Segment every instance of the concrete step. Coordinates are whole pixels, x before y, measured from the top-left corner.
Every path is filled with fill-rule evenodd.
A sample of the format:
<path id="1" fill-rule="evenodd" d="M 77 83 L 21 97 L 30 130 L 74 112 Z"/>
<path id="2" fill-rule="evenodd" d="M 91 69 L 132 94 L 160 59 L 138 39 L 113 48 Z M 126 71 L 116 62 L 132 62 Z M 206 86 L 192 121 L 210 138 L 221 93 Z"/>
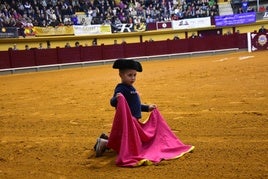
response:
<path id="1" fill-rule="evenodd" d="M 223 3 L 218 3 L 219 9 L 219 14 L 220 16 L 225 15 L 233 15 L 233 10 L 231 5 L 230 2 L 221 2 Z"/>

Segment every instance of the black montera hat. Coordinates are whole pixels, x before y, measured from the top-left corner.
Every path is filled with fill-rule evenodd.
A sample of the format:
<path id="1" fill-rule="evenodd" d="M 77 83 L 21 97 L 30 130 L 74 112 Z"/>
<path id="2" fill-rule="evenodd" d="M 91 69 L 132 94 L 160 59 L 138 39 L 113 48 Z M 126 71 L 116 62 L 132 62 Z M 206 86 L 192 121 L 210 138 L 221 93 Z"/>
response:
<path id="1" fill-rule="evenodd" d="M 133 69 L 139 72 L 142 72 L 142 67 L 140 63 L 140 62 L 129 59 L 119 59 L 115 61 L 113 65 L 113 68 L 116 69 Z"/>

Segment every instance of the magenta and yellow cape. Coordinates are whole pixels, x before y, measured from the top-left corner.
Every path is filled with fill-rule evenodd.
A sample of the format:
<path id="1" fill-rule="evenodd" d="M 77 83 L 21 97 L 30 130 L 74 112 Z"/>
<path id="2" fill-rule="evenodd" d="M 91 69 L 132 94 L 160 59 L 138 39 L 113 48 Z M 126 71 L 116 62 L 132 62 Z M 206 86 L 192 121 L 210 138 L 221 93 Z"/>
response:
<path id="1" fill-rule="evenodd" d="M 194 146 L 188 145 L 183 144 L 176 136 L 171 130 L 157 109 L 154 109 L 151 113 L 148 119 L 144 123 L 140 122 L 134 117 L 131 114 L 128 104 L 123 95 L 118 96 L 118 101 L 116 111 L 114 118 L 113 124 L 109 138 L 107 147 L 111 148 L 117 152 L 116 164 L 119 166 L 134 167 L 132 166 L 148 165 L 158 163 L 162 160 L 166 160 L 178 158 L 194 149 Z"/>

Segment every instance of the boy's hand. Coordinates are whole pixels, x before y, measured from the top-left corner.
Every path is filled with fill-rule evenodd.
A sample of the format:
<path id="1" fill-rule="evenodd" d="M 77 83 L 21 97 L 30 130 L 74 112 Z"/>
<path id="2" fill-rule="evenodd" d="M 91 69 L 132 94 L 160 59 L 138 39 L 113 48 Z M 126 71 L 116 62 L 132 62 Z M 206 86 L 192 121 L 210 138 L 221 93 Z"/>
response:
<path id="1" fill-rule="evenodd" d="M 150 112 L 157 108 L 158 107 L 154 104 L 150 104 L 152 105 L 149 105 L 149 112 Z"/>
<path id="2" fill-rule="evenodd" d="M 123 94 L 121 93 L 117 93 L 116 95 L 116 99 L 117 98 L 121 95 Z"/>

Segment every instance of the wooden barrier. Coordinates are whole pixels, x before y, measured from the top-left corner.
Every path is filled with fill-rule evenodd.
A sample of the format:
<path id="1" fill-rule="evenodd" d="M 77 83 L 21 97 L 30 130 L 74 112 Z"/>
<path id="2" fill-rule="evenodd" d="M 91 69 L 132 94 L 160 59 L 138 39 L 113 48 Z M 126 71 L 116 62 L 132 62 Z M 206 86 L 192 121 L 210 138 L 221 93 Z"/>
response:
<path id="1" fill-rule="evenodd" d="M 149 42 L 125 44 L 81 47 L 62 48 L 46 49 L 18 50 L 1 51 L 0 54 L 1 58 L 0 63 L 0 69 L 27 67 L 45 65 L 62 64 L 66 64 L 79 62 L 96 61 L 108 60 L 120 58 L 151 56 L 155 56 L 171 54 L 190 53 L 192 52 L 207 51 L 236 48 L 247 48 L 247 34 L 235 34 L 231 35 L 227 35 L 219 36 L 217 35 L 200 38 L 193 38 L 177 40 L 168 40 Z"/>
<path id="2" fill-rule="evenodd" d="M 58 59 L 59 63 L 67 63 L 80 62 L 81 60 L 81 55 L 80 48 L 78 47 L 74 47 L 72 48 L 57 48 L 58 52 Z"/>
<path id="3" fill-rule="evenodd" d="M 13 68 L 22 67 L 32 66 L 36 66 L 36 62 L 34 50 L 9 50 L 10 54 L 11 67 Z"/>
<path id="4" fill-rule="evenodd" d="M 81 61 L 90 61 L 101 60 L 103 59 L 102 52 L 102 46 L 91 46 L 90 48 L 88 47 L 80 47 L 81 49 Z"/>
<path id="5" fill-rule="evenodd" d="M 35 49 L 36 64 L 39 65 L 46 65 L 55 64 L 59 63 L 58 58 L 58 51 L 54 49 Z"/>
<path id="6" fill-rule="evenodd" d="M 146 56 L 146 50 L 145 48 L 146 44 L 144 43 L 130 43 L 132 44 L 128 44 L 124 46 L 125 50 L 124 57 L 125 55 L 125 58 L 133 57 L 142 56 Z"/>
<path id="7" fill-rule="evenodd" d="M 10 53 L 9 51 L 0 51 L 0 69 L 11 68 Z"/>
<path id="8" fill-rule="evenodd" d="M 114 45 L 102 45 L 102 56 L 103 60 L 106 59 L 124 58 L 125 57 L 124 54 L 124 48 L 125 44 L 118 44 Z"/>

